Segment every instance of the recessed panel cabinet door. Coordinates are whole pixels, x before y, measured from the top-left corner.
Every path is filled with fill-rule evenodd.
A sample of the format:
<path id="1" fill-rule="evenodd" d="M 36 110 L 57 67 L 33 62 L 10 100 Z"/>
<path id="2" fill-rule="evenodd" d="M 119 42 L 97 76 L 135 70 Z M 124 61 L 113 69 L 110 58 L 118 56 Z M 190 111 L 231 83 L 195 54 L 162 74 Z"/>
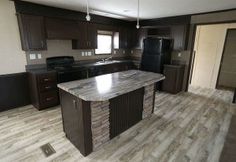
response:
<path id="1" fill-rule="evenodd" d="M 31 50 L 45 50 L 47 49 L 46 42 L 45 30 L 44 23 L 44 19 L 42 16 L 38 16 L 30 15 L 19 14 L 18 17 L 19 26 L 20 30 L 22 46 L 22 49 L 26 51 Z"/>
<path id="2" fill-rule="evenodd" d="M 61 19 L 53 18 L 45 18 L 46 29 L 47 33 L 47 38 L 50 39 L 69 39 L 67 40 L 74 39 L 78 39 L 79 37 L 79 29 L 77 21 Z"/>

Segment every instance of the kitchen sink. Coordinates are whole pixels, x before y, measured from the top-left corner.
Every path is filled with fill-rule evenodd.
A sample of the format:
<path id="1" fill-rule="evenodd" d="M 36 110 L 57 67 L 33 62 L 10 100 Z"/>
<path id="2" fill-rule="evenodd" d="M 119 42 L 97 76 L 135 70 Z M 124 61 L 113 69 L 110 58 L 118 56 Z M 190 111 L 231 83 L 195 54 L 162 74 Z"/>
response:
<path id="1" fill-rule="evenodd" d="M 99 61 L 95 63 L 98 64 L 108 64 L 121 62 L 117 60 L 106 60 L 104 61 Z"/>

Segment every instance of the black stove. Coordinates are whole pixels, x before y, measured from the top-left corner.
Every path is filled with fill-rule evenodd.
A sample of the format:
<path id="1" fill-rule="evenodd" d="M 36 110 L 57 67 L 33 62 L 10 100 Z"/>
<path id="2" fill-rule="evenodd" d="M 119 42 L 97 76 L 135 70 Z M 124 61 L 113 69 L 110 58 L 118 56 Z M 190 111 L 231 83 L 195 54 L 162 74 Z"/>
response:
<path id="1" fill-rule="evenodd" d="M 84 75 L 86 75 L 84 71 L 82 71 L 82 69 L 78 67 L 74 67 L 75 64 L 74 57 L 70 56 L 62 56 L 58 57 L 51 57 L 46 59 L 47 69 L 50 70 L 56 70 L 58 74 L 58 81 L 59 83 L 71 81 L 80 79 L 84 77 Z"/>

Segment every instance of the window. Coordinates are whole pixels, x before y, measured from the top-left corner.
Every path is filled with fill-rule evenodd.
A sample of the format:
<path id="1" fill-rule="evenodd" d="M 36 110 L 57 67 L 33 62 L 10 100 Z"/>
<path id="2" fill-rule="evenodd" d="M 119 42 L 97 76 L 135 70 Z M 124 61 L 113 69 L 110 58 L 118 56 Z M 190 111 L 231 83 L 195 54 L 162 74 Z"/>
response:
<path id="1" fill-rule="evenodd" d="M 98 34 L 97 37 L 97 49 L 95 51 L 96 54 L 111 54 L 112 50 L 112 35 Z"/>

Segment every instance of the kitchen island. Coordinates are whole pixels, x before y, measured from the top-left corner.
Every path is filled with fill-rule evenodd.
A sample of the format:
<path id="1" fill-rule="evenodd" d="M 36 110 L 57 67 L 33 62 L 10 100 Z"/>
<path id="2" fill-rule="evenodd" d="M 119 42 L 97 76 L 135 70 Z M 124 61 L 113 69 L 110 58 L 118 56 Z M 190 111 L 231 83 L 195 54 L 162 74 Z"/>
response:
<path id="1" fill-rule="evenodd" d="M 153 113 L 155 96 L 155 87 L 156 83 L 166 78 L 161 74 L 136 70 L 129 70 L 126 71 L 103 75 L 92 78 L 81 80 L 58 84 L 60 95 L 62 113 L 63 127 L 66 136 L 79 150 L 85 156 L 98 149 L 103 144 L 126 130 Z"/>

